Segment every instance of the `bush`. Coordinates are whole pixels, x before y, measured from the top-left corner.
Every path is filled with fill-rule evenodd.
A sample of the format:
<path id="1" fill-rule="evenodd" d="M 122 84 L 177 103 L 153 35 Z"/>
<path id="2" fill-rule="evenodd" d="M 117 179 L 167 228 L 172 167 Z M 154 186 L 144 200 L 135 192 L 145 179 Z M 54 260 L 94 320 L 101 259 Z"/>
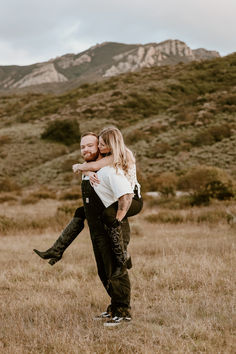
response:
<path id="1" fill-rule="evenodd" d="M 205 191 L 201 191 L 197 193 L 194 193 L 191 197 L 191 198 L 190 202 L 191 206 L 196 206 L 205 205 L 205 206 L 209 205 L 210 201 L 210 196 Z"/>
<path id="2" fill-rule="evenodd" d="M 139 130 L 140 129 L 136 129 L 134 130 L 133 130 L 125 136 L 125 140 L 127 144 L 134 144 L 141 141 L 142 140 L 144 140 L 144 135 L 143 131 Z"/>
<path id="3" fill-rule="evenodd" d="M 195 136 L 192 141 L 192 144 L 198 146 L 207 145 L 211 145 L 215 143 L 220 141 L 225 138 L 229 138 L 232 134 L 230 126 L 226 124 L 222 125 L 216 125 L 209 127 L 209 128 L 199 132 Z"/>
<path id="4" fill-rule="evenodd" d="M 62 143 L 66 145 L 71 145 L 78 142 L 79 141 L 81 136 L 80 131 L 79 125 L 76 119 L 67 119 L 65 120 L 57 120 L 50 122 L 43 133 L 42 132 L 41 138 Z"/>
<path id="5" fill-rule="evenodd" d="M 197 205 L 209 205 L 210 199 L 227 200 L 234 197 L 234 193 L 232 181 L 225 171 L 221 170 L 218 168 L 199 166 L 201 167 L 196 167 L 191 170 L 184 176 L 180 177 L 178 185 L 180 189 L 185 190 L 192 190 L 191 203 L 192 206 Z"/>
<path id="6" fill-rule="evenodd" d="M 158 142 L 160 143 L 156 143 L 156 145 L 154 147 L 154 153 L 157 157 L 158 154 L 164 154 L 171 150 L 171 149 L 170 145 L 166 142 Z"/>
<path id="7" fill-rule="evenodd" d="M 225 171 L 221 169 L 214 167 L 201 165 L 199 166 L 195 166 L 192 168 L 185 174 L 179 178 L 178 184 L 177 186 L 179 190 L 185 191 L 189 191 L 198 192 L 203 191 L 203 190 L 207 184 L 212 182 L 215 181 L 220 181 L 225 184 L 232 183 L 231 179 Z"/>
<path id="8" fill-rule="evenodd" d="M 216 142 L 220 141 L 225 138 L 229 138 L 230 137 L 232 133 L 231 132 L 230 126 L 226 124 L 222 125 L 216 125 L 208 128 L 209 133 L 211 134 Z"/>
<path id="9" fill-rule="evenodd" d="M 205 187 L 205 193 L 209 195 L 212 199 L 213 198 L 220 200 L 227 200 L 233 197 L 234 197 L 234 195 L 233 188 L 231 183 L 225 184 L 218 180 L 208 183 Z"/>
<path id="10" fill-rule="evenodd" d="M 165 196 L 167 197 L 170 195 L 175 195 L 176 188 L 177 184 L 177 178 L 175 174 L 170 172 L 165 172 L 160 175 L 160 176 L 156 178 L 156 190 L 160 192 Z"/>

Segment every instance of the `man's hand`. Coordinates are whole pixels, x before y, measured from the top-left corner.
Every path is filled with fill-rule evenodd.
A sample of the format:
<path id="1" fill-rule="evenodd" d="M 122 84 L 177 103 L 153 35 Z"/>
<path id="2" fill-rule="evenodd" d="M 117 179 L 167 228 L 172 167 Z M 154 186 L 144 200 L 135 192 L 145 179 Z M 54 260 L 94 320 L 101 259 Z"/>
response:
<path id="1" fill-rule="evenodd" d="M 124 218 L 126 214 L 129 209 L 132 202 L 133 194 L 126 194 L 122 196 L 118 199 L 118 208 L 116 216 L 116 219 L 120 221 Z"/>

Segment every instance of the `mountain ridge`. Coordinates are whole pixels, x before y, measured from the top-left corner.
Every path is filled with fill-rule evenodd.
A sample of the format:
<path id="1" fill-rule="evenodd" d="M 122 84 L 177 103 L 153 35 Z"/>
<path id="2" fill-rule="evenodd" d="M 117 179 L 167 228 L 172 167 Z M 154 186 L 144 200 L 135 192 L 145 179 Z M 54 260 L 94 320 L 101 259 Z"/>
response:
<path id="1" fill-rule="evenodd" d="M 179 40 L 167 40 L 159 43 L 137 44 L 127 44 L 112 42 L 104 42 L 91 47 L 89 49 L 77 54 L 66 54 L 55 58 L 45 62 L 33 64 L 26 66 L 0 66 L 0 91 L 23 90 L 26 88 L 35 88 L 41 85 L 45 88 L 48 84 L 53 92 L 54 90 L 52 84 L 57 84 L 66 90 L 73 87 L 86 82 L 93 82 L 103 80 L 110 77 L 129 72 L 134 72 L 146 67 L 169 65 L 174 65 L 180 62 L 198 61 L 220 57 L 220 54 L 216 51 L 209 51 L 202 48 L 193 50 L 185 43 Z"/>

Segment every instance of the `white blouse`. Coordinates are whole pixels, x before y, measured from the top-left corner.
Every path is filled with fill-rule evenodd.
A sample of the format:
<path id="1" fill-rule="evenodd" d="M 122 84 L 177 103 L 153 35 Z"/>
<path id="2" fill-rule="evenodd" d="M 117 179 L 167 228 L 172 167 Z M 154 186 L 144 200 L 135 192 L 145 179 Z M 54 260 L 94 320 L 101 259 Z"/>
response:
<path id="1" fill-rule="evenodd" d="M 134 190 L 135 186 L 137 186 L 138 191 L 138 195 L 140 199 L 141 197 L 141 191 L 140 193 L 141 187 L 139 183 L 138 184 L 136 169 L 136 165 L 134 164 L 129 168 L 127 173 L 125 173 L 125 175 L 130 183 L 133 190 Z"/>

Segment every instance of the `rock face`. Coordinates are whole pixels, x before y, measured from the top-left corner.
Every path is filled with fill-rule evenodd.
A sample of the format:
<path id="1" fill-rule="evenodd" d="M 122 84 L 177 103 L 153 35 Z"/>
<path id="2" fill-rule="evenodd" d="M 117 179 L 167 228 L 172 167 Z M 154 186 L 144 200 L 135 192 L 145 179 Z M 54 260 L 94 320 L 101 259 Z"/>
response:
<path id="1" fill-rule="evenodd" d="M 184 42 L 177 40 L 169 40 L 159 43 L 152 43 L 144 45 L 130 45 L 118 43 L 106 42 L 94 46 L 82 53 L 76 54 L 68 54 L 45 62 L 23 67 L 19 66 L 0 66 L 0 90 L 19 89 L 44 84 L 66 83 L 70 81 L 79 84 L 86 81 L 93 81 L 117 75 L 123 73 L 136 71 L 145 67 L 167 65 L 173 65 L 179 62 L 187 62 L 195 60 L 203 60 L 215 58 L 220 56 L 218 52 L 201 49 L 192 50 Z"/>
<path id="2" fill-rule="evenodd" d="M 139 69 L 144 67 L 148 67 L 156 65 L 160 66 L 161 65 L 172 64 L 171 61 L 186 61 L 184 62 L 195 60 L 209 59 L 215 57 L 219 57 L 219 53 L 215 51 L 208 51 L 204 49 L 192 50 L 185 43 L 178 40 L 170 40 L 157 44 L 149 44 L 144 46 L 140 46 L 137 48 L 130 51 L 113 57 L 113 58 L 116 63 L 114 64 L 105 72 L 104 77 L 108 77 L 131 71 L 135 71 Z"/>
<path id="3" fill-rule="evenodd" d="M 36 68 L 29 74 L 25 76 L 21 79 L 13 84 L 12 87 L 16 87 L 21 88 L 28 86 L 44 84 L 44 83 L 63 82 L 68 81 L 68 79 L 63 75 L 56 70 L 54 64 L 52 63 L 45 63 Z"/>
<path id="4" fill-rule="evenodd" d="M 62 68 L 62 69 L 66 69 L 72 66 L 78 66 L 82 64 L 87 62 L 88 63 L 92 61 L 91 56 L 87 55 L 88 54 L 83 54 L 83 55 L 77 58 L 76 58 L 72 55 L 66 55 L 62 57 L 61 58 L 58 62 L 58 66 Z"/>

